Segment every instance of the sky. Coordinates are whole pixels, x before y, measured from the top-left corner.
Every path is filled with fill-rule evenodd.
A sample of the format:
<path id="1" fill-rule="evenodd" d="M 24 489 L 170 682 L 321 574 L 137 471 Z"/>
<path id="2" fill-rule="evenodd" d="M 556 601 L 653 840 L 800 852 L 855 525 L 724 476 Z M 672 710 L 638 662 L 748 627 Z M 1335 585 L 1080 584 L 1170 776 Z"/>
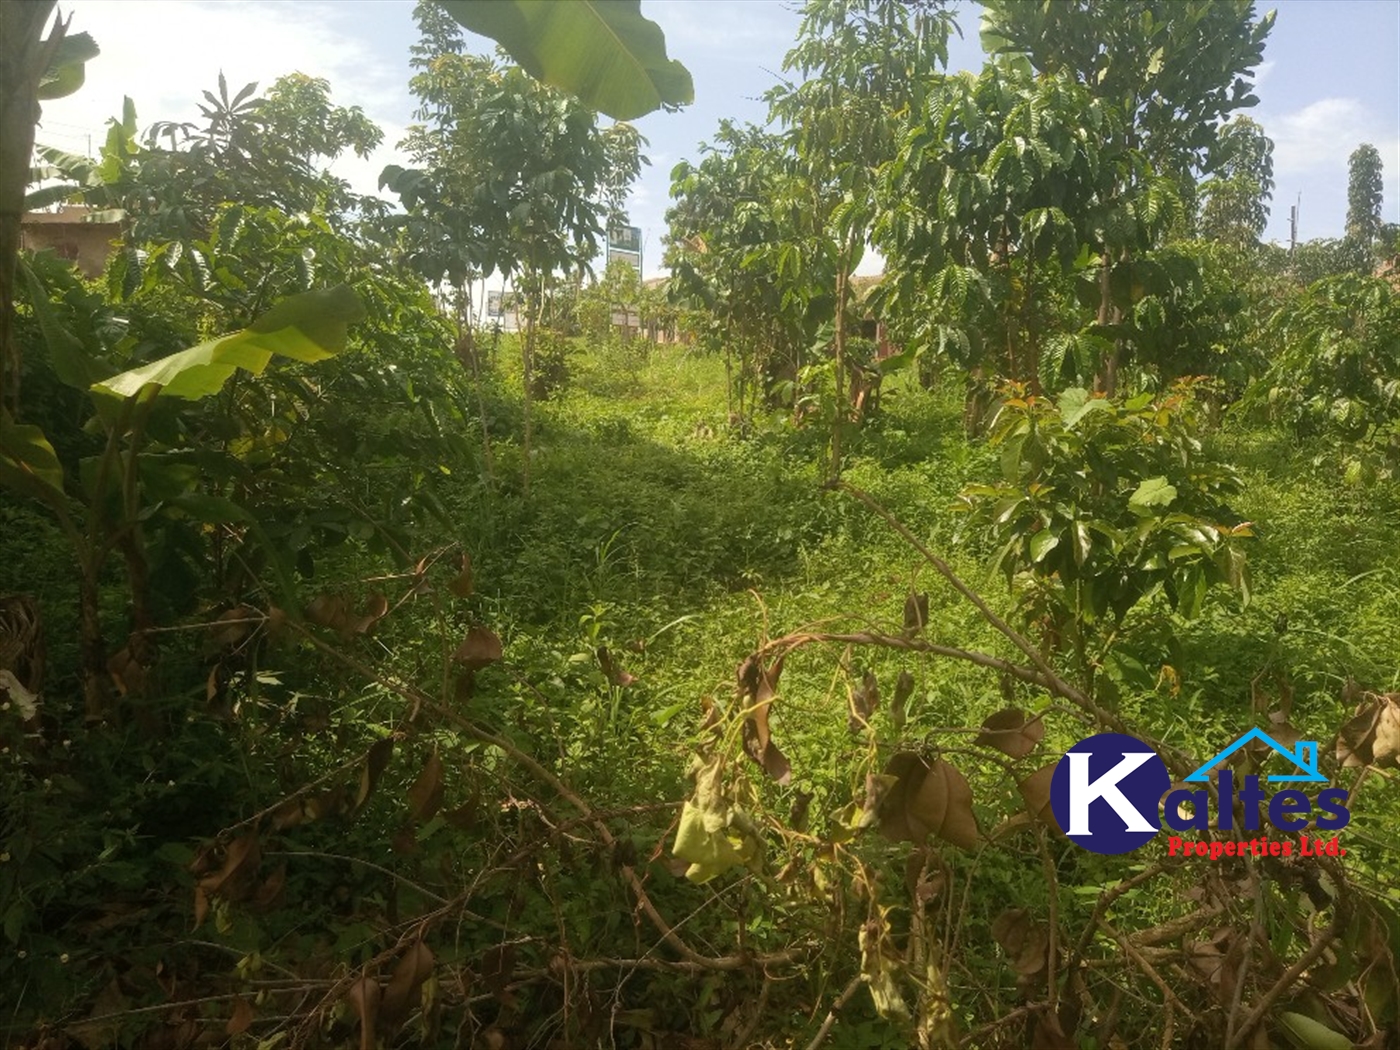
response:
<path id="1" fill-rule="evenodd" d="M 87 83 L 75 96 L 46 103 L 37 141 L 81 154 L 101 144 L 107 119 L 121 113 L 123 95 L 133 98 L 142 128 L 159 120 L 195 120 L 202 89 L 213 89 L 222 70 L 232 91 L 253 80 L 266 87 L 279 75 L 296 71 L 328 79 L 336 105 L 358 105 L 385 130 L 385 144 L 367 161 L 344 158 L 333 169 L 362 192 L 374 193 L 382 166 L 402 160 L 395 147 L 413 118 L 407 53 L 415 35 L 409 0 L 72 0 L 60 8 L 73 16 L 73 29 L 91 31 L 103 53 L 88 65 Z M 1363 141 L 1377 146 L 1385 168 L 1384 220 L 1400 223 L 1400 0 L 1283 0 L 1255 80 L 1260 105 L 1248 112 L 1274 141 L 1275 192 L 1266 238 L 1287 242 L 1289 206 L 1299 203 L 1299 239 L 1342 236 L 1345 215 L 1348 155 Z M 689 67 L 695 82 L 696 103 L 678 113 L 654 113 L 638 121 L 651 162 L 633 191 L 629 211 L 642 232 L 646 276 L 659 271 L 671 169 L 682 159 L 696 159 L 721 118 L 762 123 L 767 115 L 761 95 L 777 82 L 801 18 L 792 0 L 642 0 L 642 12 L 664 29 L 670 55 Z M 950 70 L 981 68 L 977 7 L 966 2 L 957 16 L 962 34 L 950 47 Z M 492 42 L 469 34 L 469 43 L 485 52 Z M 869 255 L 861 271 L 878 270 L 878 257 Z"/>

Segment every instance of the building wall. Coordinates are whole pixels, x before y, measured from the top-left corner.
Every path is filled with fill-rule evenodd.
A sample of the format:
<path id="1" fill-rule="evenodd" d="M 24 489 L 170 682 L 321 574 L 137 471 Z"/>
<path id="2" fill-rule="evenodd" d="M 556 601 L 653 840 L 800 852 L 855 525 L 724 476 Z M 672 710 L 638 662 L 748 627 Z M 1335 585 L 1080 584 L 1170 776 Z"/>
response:
<path id="1" fill-rule="evenodd" d="M 21 248 L 32 251 L 51 250 L 60 257 L 74 262 L 81 273 L 90 278 L 100 275 L 113 249 L 113 242 L 121 237 L 121 228 L 119 223 L 89 223 L 81 220 L 85 210 L 78 208 L 65 208 L 56 213 L 30 213 L 23 216 L 21 228 Z"/>

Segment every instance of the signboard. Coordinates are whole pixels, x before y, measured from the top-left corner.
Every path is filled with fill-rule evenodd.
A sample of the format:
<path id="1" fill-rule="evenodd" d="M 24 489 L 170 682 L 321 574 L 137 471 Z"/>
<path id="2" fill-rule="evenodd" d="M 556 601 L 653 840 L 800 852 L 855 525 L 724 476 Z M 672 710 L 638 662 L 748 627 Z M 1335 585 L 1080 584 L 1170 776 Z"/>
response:
<path id="1" fill-rule="evenodd" d="M 611 229 L 608 234 L 607 247 L 607 261 L 620 260 L 627 262 L 640 272 L 641 268 L 641 231 L 639 227 L 631 226 L 619 226 Z"/>
<path id="2" fill-rule="evenodd" d="M 500 318 L 504 316 L 503 303 L 503 291 L 487 291 L 486 316 L 494 318 Z"/>
<path id="3" fill-rule="evenodd" d="M 608 247 L 610 255 L 616 252 L 622 252 L 640 256 L 641 250 L 641 231 L 639 227 L 631 226 L 620 226 L 610 229 L 608 236 Z"/>

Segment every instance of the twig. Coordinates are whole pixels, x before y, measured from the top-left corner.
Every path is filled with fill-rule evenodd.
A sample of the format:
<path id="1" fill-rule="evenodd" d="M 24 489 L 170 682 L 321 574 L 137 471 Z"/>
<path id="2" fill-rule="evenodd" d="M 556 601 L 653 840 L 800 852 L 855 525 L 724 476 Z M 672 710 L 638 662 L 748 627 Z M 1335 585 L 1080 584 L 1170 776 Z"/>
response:
<path id="1" fill-rule="evenodd" d="M 1226 1050 L 1235 1050 L 1260 1022 L 1276 1001 L 1298 978 L 1301 974 L 1319 958 L 1337 936 L 1347 910 L 1338 902 L 1333 918 L 1321 937 L 1314 941 L 1304 953 L 1268 990 L 1236 1030 L 1232 1041 L 1227 1042 Z"/>
<path id="2" fill-rule="evenodd" d="M 615 848 L 616 840 L 611 831 L 588 803 L 551 771 L 507 739 L 489 731 L 415 687 L 379 673 L 357 658 L 328 645 L 302 624 L 289 622 L 287 626 L 307 639 L 315 648 L 424 709 L 429 710 L 475 739 L 498 749 L 538 780 L 548 785 L 592 824 L 602 844 L 609 849 Z M 737 970 L 757 966 L 787 963 L 800 958 L 803 953 L 794 951 L 754 955 L 744 954 L 714 957 L 702 955 L 683 940 L 655 907 L 632 866 L 621 866 L 619 870 L 635 896 L 640 907 L 668 945 L 685 959 L 711 971 Z"/>
<path id="3" fill-rule="evenodd" d="M 806 1050 L 819 1050 L 837 1021 L 840 1012 L 854 995 L 862 982 L 862 977 L 858 974 L 848 984 L 832 1005 L 824 1021 L 812 1040 L 807 1045 Z"/>

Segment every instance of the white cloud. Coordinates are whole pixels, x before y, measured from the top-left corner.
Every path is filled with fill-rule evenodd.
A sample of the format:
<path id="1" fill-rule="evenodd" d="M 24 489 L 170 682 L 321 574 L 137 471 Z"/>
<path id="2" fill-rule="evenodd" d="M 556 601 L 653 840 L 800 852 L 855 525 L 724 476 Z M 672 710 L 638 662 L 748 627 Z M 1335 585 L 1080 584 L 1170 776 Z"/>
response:
<path id="1" fill-rule="evenodd" d="M 1360 143 L 1369 141 L 1381 148 L 1383 143 L 1396 141 L 1396 128 L 1386 129 L 1383 122 L 1357 99 L 1332 97 L 1318 100 L 1292 113 L 1262 121 L 1267 132 L 1274 142 L 1274 161 L 1276 172 L 1296 173 L 1345 164 L 1348 156 Z"/>
<path id="2" fill-rule="evenodd" d="M 336 105 L 358 105 L 385 130 L 385 143 L 370 161 L 343 157 L 334 169 L 362 192 L 373 192 L 381 166 L 396 159 L 395 150 L 410 104 L 406 84 L 407 70 L 373 49 L 372 42 L 355 36 L 350 22 L 359 6 L 318 2 L 288 4 L 257 0 L 238 4 L 193 0 L 164 0 L 160 3 L 118 3 L 77 0 L 63 8 L 73 15 L 72 29 L 89 31 L 102 49 L 99 57 L 87 64 L 87 82 L 74 96 L 46 103 L 37 141 L 80 152 L 100 146 L 108 118 L 120 115 L 123 95 L 132 97 L 142 129 L 159 120 L 197 120 L 202 90 L 215 90 L 220 71 L 224 72 L 231 95 L 253 80 L 264 90 L 280 75 L 297 71 L 329 80 Z"/>

